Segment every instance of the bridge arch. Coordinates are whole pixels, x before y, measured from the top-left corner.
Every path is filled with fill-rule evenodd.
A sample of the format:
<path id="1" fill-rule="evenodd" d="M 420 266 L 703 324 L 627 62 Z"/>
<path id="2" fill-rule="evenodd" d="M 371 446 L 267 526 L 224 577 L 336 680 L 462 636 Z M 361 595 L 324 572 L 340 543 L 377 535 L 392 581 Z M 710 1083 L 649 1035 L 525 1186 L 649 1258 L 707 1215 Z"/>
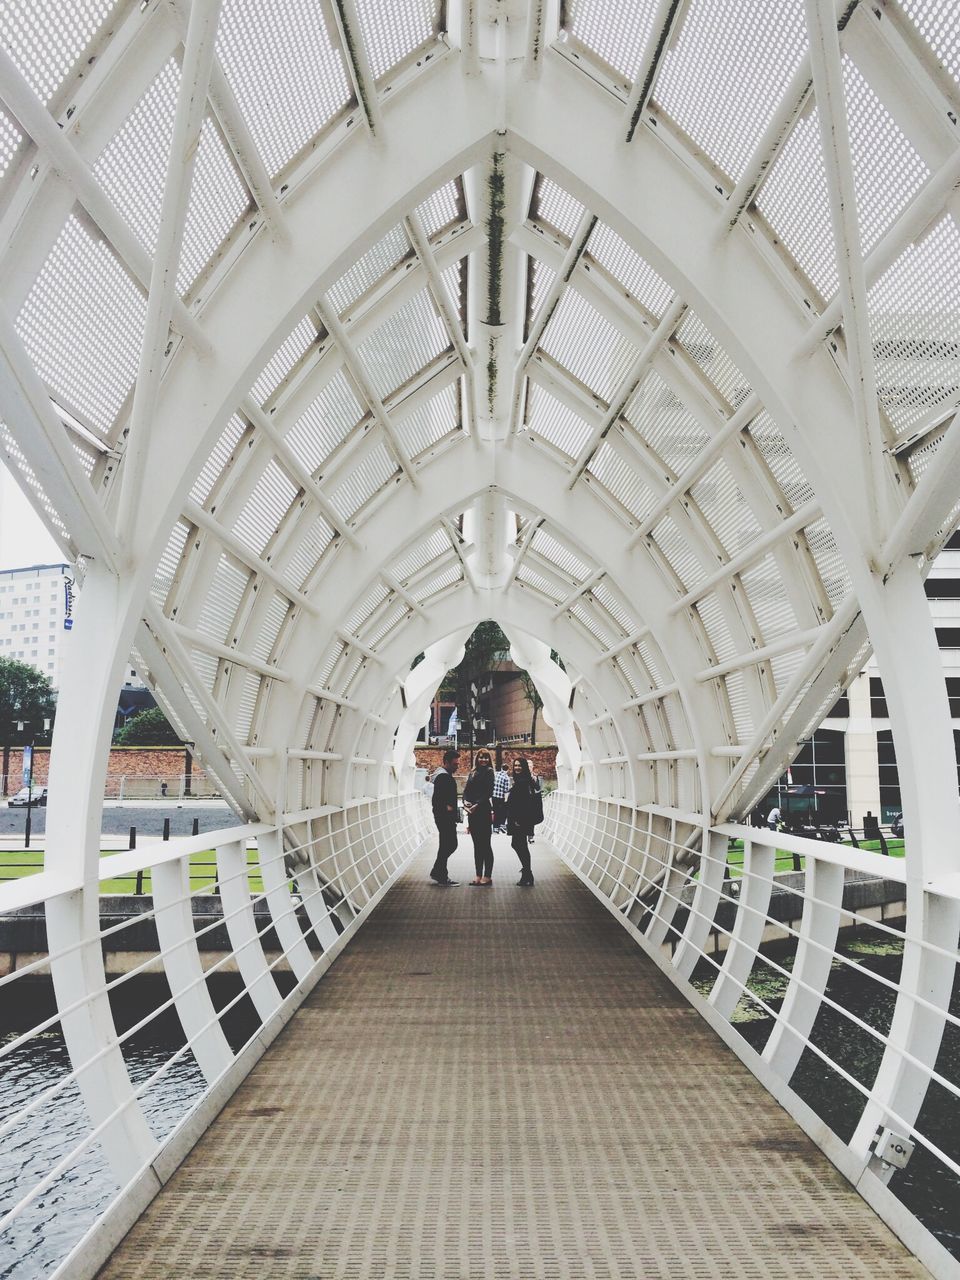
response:
<path id="1" fill-rule="evenodd" d="M 372 832 L 383 813 L 406 860 L 423 834 L 423 811 L 410 789 L 407 682 L 414 655 L 431 650 L 434 675 L 469 627 L 493 617 L 549 685 L 540 643 L 564 653 L 573 682 L 550 713 L 568 749 L 550 831 L 561 852 L 579 866 L 586 820 L 619 851 L 621 874 L 584 872 L 654 949 L 674 939 L 674 975 L 685 982 L 709 931 L 692 916 L 679 938 L 670 933 L 681 889 L 713 920 L 725 890 L 716 850 L 776 780 L 874 648 L 886 688 L 910 840 L 904 875 L 908 931 L 895 1007 L 854 1138 L 835 1157 L 882 1207 L 889 1173 L 872 1152 L 877 1129 L 913 1130 L 934 1071 L 955 977 L 960 904 L 953 836 L 960 820 L 952 719 L 922 581 L 957 518 L 957 363 L 955 65 L 907 0 L 869 9 L 807 0 L 795 47 L 761 36 L 788 90 L 739 118 L 730 75 L 701 86 L 686 62 L 707 4 L 634 5 L 647 33 L 630 56 L 610 31 L 600 43 L 586 4 L 475 4 L 401 5 L 400 35 L 385 32 L 390 8 L 351 2 L 285 19 L 325 58 L 324 102 L 261 114 L 229 0 L 127 5 L 56 53 L 24 10 L 0 63 L 0 412 L 4 452 L 83 582 L 57 710 L 44 876 L 8 900 L 43 903 L 63 1030 L 97 1137 L 124 1186 L 131 1187 L 156 1152 L 112 1022 L 99 921 L 101 809 L 115 690 L 129 655 L 238 815 L 273 850 L 354 847 L 333 816 L 360 807 Z M 812 1029 L 828 977 L 808 956 L 835 947 L 846 862 L 823 867 L 807 849 L 811 869 L 798 952 L 806 995 L 795 984 L 770 1058 L 787 1076 Z M 164 960 L 184 1026 L 205 1016 L 169 951 Z M 266 1025 L 277 1011 L 247 935 L 236 934 Z M 710 1006 L 724 1009 L 750 972 L 734 946 Z M 776 861 L 737 906 L 737 948 L 757 913 Z M 742 155 L 719 120 L 748 119 L 752 147 Z M 352 929 L 371 903 L 343 895 L 338 924 Z M 215 1035 L 202 1053 L 210 1076 L 227 1051 Z M 332 922 L 310 917 L 330 953 Z M 733 21 L 754 38 L 747 4 Z M 383 855 L 381 890 L 399 869 Z M 650 870 L 657 843 L 673 851 Z"/>

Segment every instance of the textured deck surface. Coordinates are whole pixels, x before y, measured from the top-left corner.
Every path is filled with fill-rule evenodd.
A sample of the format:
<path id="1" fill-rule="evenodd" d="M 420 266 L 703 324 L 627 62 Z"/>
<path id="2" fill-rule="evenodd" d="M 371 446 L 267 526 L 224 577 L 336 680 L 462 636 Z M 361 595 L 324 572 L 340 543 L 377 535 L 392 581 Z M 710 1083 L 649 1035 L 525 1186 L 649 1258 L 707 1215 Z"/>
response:
<path id="1" fill-rule="evenodd" d="M 516 858 L 499 836 L 494 888 L 434 888 L 425 881 L 430 859 L 421 855 L 353 941 L 100 1274 L 110 1280 L 279 1280 L 422 1280 L 668 1278 L 808 1277 L 823 1280 L 927 1275 L 572 874 L 541 846 L 534 848 L 535 890 L 516 888 Z M 467 879 L 468 841 L 463 839 L 450 871 Z"/>

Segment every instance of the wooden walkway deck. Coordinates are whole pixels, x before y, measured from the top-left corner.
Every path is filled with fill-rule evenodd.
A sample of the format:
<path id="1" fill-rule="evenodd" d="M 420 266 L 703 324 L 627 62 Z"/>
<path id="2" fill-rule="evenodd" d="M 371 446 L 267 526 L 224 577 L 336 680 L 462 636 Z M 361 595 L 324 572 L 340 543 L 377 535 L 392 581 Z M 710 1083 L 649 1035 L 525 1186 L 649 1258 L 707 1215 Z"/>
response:
<path id="1" fill-rule="evenodd" d="M 558 859 L 540 844 L 535 848 L 536 889 L 516 888 L 516 861 L 504 837 L 497 837 L 495 887 L 439 889 L 427 883 L 428 856 L 416 860 L 231 1100 L 211 1129 L 99 1274 L 106 1280 L 385 1280 L 609 1280 L 613 1277 L 850 1280 L 928 1276 L 788 1117 Z M 466 880 L 469 849 L 461 847 L 450 868 Z"/>

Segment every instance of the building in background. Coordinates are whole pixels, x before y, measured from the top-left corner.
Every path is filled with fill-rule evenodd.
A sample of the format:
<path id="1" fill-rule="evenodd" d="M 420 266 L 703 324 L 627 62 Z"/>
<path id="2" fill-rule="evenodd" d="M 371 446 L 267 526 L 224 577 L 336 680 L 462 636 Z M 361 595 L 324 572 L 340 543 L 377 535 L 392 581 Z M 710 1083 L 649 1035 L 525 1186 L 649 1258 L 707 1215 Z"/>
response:
<path id="1" fill-rule="evenodd" d="M 59 687 L 62 664 L 63 638 L 72 620 L 67 611 L 68 592 L 73 583 L 73 571 L 70 565 L 61 563 L 35 565 L 0 571 L 0 656 L 24 662 L 50 678 L 54 687 Z"/>
<path id="2" fill-rule="evenodd" d="M 63 639 L 72 626 L 72 596 L 75 571 L 66 563 L 34 565 L 0 571 L 0 657 L 12 658 L 32 666 L 50 679 L 55 689 L 60 687 L 63 656 Z M 124 689 L 145 689 L 144 684 L 132 666 L 125 668 L 123 684 Z"/>
<path id="3" fill-rule="evenodd" d="M 855 828 L 862 827 L 865 814 L 871 813 L 887 824 L 902 808 L 899 778 L 884 689 L 873 657 L 816 732 L 802 746 L 788 773 L 784 774 L 760 807 L 765 812 L 776 799 L 786 816 L 816 816 L 827 822 L 847 817 Z M 951 709 L 960 783 L 960 532 L 954 533 L 935 562 L 925 586 L 936 631 Z"/>

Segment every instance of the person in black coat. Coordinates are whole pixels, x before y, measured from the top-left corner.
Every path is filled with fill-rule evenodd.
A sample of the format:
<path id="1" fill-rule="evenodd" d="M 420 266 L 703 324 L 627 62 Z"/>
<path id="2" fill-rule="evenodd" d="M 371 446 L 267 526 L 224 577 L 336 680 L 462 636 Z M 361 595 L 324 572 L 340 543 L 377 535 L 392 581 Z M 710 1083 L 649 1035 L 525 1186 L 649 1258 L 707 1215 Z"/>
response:
<path id="1" fill-rule="evenodd" d="M 529 839 L 533 834 L 542 803 L 539 790 L 534 781 L 526 758 L 519 757 L 514 760 L 512 768 L 512 787 L 507 799 L 507 823 L 512 845 L 520 861 L 521 869 L 520 887 L 532 887 L 534 883 L 530 860 Z"/>
<path id="2" fill-rule="evenodd" d="M 493 855 L 491 841 L 493 814 L 492 803 L 494 784 L 494 775 L 490 753 L 481 749 L 476 756 L 474 769 L 470 774 L 463 790 L 464 807 L 467 813 L 468 827 L 473 840 L 476 875 L 470 883 L 476 886 L 488 886 L 492 884 Z"/>
<path id="3" fill-rule="evenodd" d="M 434 774 L 432 802 L 433 813 L 439 836 L 439 845 L 437 855 L 430 876 L 436 883 L 446 885 L 453 883 L 448 876 L 447 865 L 449 857 L 458 846 L 457 832 L 458 794 L 455 776 L 459 755 L 453 748 L 444 751 L 442 767 Z"/>

